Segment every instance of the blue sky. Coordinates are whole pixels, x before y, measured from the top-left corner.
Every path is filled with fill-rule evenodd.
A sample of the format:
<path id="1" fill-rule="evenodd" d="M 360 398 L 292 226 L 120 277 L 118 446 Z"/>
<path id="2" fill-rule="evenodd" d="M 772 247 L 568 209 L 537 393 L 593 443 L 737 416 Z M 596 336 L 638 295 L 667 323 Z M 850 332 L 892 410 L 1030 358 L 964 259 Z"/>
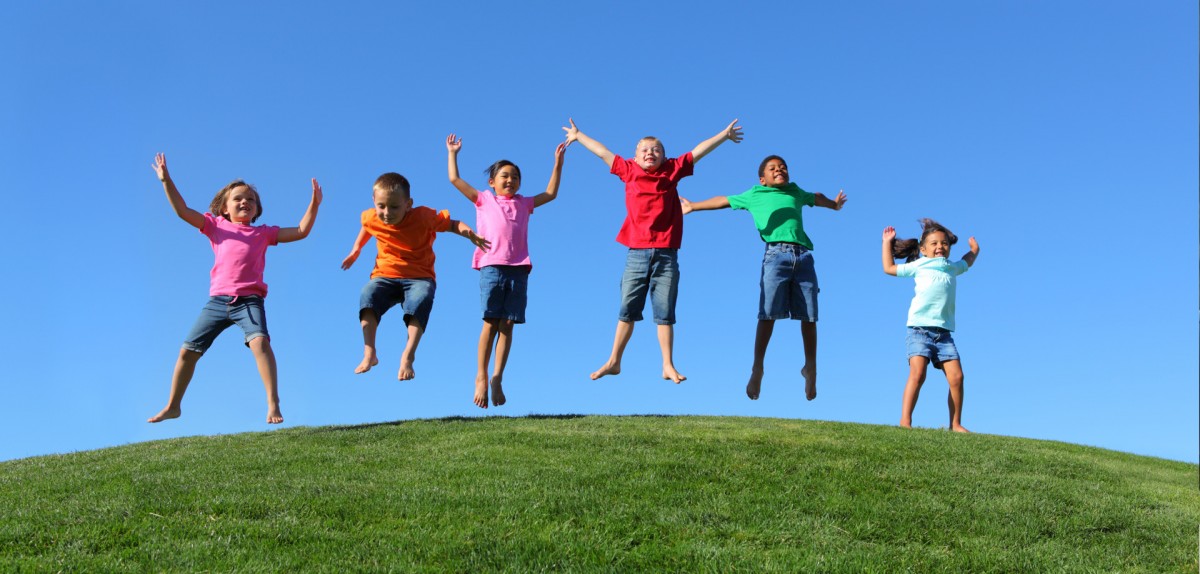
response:
<path id="1" fill-rule="evenodd" d="M 266 207 L 261 223 L 295 226 L 306 208 L 312 176 L 324 186 L 325 200 L 310 238 L 269 250 L 267 306 L 287 427 L 478 415 L 669 413 L 783 417 L 895 425 L 907 369 L 902 335 L 913 282 L 881 273 L 879 235 L 887 224 L 912 237 L 919 217 L 932 217 L 982 245 L 977 265 L 959 280 L 956 336 L 966 376 L 965 426 L 977 432 L 1070 442 L 1193 462 L 1198 461 L 1198 149 L 1197 6 L 1186 2 L 942 2 L 607 4 L 530 2 L 497 9 L 493 4 L 43 2 L 0 7 L 0 173 L 13 214 L 0 229 L 6 270 L 0 294 L 8 307 L 0 340 L 0 460 L 183 436 L 267 430 L 262 386 L 236 329 L 225 333 L 200 363 L 178 420 L 155 425 L 143 422 L 163 406 L 179 345 L 206 300 L 212 253 L 205 238 L 173 215 L 149 165 L 162 151 L 188 204 L 201 210 L 220 186 L 237 177 L 256 183 Z M 821 286 L 819 398 L 804 401 L 799 323 L 777 324 L 759 402 L 744 398 L 755 326 L 761 244 L 748 213 L 728 210 L 690 214 L 685 224 L 675 363 L 690 379 L 678 386 L 659 380 L 659 352 L 651 323 L 637 324 L 620 376 L 589 381 L 611 348 L 624 249 L 613 241 L 624 214 L 622 184 L 581 145 L 568 149 L 559 199 L 534 213 L 530 241 L 534 262 L 527 324 L 518 327 L 505 382 L 509 404 L 482 412 L 471 404 L 479 314 L 477 272 L 470 268 L 471 245 L 449 234 L 437 239 L 439 293 L 411 383 L 394 380 L 405 333 L 390 316 L 380 327 L 381 365 L 365 376 L 351 374 L 362 353 L 356 301 L 371 269 L 372 245 L 351 271 L 340 271 L 379 173 L 396 170 L 412 180 L 414 200 L 474 224 L 474 209 L 446 180 L 445 136 L 453 131 L 465 139 L 459 162 L 466 181 L 483 188 L 482 168 L 503 157 L 521 165 L 528 194 L 543 190 L 567 117 L 618 154 L 629 155 L 641 135 L 658 135 L 674 157 L 739 118 L 746 132 L 742 144 L 726 143 L 702 160 L 680 191 L 691 200 L 738 193 L 755 184 L 758 161 L 772 152 L 787 158 L 793 180 L 806 190 L 850 196 L 844 211 L 806 210 Z M 944 376 L 932 372 L 913 419 L 917 427 L 946 427 Z"/>

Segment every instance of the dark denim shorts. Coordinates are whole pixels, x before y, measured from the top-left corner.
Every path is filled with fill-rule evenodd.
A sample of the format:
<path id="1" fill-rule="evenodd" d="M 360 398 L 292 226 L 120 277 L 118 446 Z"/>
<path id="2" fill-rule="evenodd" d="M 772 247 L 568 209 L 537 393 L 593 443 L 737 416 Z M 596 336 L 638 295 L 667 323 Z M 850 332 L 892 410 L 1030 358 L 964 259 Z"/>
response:
<path id="1" fill-rule="evenodd" d="M 661 325 L 669 325 L 674 324 L 679 281 L 678 250 L 667 248 L 648 248 L 644 249 L 629 249 L 626 264 L 621 283 L 621 304 L 618 320 L 628 322 L 642 321 L 642 314 L 648 294 L 650 298 L 655 322 Z"/>
<path id="2" fill-rule="evenodd" d="M 506 319 L 516 323 L 524 323 L 527 304 L 528 278 L 530 273 L 530 266 L 491 265 L 480 268 L 480 284 L 483 319 Z"/>
<path id="3" fill-rule="evenodd" d="M 212 296 L 205 305 L 182 346 L 186 349 L 203 354 L 212 344 L 220 333 L 236 323 L 243 331 L 245 344 L 258 337 L 269 337 L 263 297 L 258 296 Z"/>
<path id="4" fill-rule="evenodd" d="M 763 260 L 760 287 L 759 320 L 792 319 L 811 322 L 817 321 L 818 315 L 817 295 L 819 291 L 812 253 L 802 245 L 783 242 L 766 243 Z"/>
<path id="5" fill-rule="evenodd" d="M 411 279 L 378 277 L 368 282 L 363 288 L 360 297 L 360 317 L 364 310 L 372 310 L 380 319 L 392 307 L 398 304 L 403 308 L 406 325 L 409 318 L 416 320 L 422 329 L 426 327 L 433 305 L 436 289 L 436 282 L 431 278 Z"/>

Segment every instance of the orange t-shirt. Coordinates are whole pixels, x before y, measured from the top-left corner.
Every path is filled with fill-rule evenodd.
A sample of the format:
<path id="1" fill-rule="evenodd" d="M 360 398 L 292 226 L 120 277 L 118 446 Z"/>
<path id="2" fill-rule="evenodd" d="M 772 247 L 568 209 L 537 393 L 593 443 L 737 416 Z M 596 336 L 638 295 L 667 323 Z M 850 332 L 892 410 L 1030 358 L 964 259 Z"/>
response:
<path id="1" fill-rule="evenodd" d="M 451 221 L 448 210 L 438 212 L 423 205 L 412 208 L 397 225 L 388 225 L 378 219 L 374 209 L 366 209 L 361 216 L 362 226 L 377 241 L 377 258 L 370 278 L 435 278 L 434 265 L 435 255 L 432 247 L 436 233 L 449 230 Z"/>

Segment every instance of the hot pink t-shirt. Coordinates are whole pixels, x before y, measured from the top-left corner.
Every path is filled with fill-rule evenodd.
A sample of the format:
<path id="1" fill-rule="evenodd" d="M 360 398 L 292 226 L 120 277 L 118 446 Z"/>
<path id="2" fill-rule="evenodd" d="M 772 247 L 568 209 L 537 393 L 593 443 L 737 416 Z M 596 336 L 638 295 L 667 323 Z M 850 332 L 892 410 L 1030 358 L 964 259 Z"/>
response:
<path id="1" fill-rule="evenodd" d="M 692 153 L 688 152 L 681 157 L 665 160 L 656 172 L 645 172 L 635 161 L 615 156 L 610 171 L 626 183 L 626 198 L 627 216 L 616 239 L 620 243 L 631 248 L 677 248 L 681 246 L 683 230 L 683 215 L 676 186 L 682 178 L 692 175 L 694 163 Z"/>
<path id="2" fill-rule="evenodd" d="M 476 207 L 478 234 L 492 243 L 490 249 L 485 252 L 477 247 L 473 255 L 473 268 L 477 269 L 491 265 L 531 265 L 528 247 L 528 220 L 534 209 L 534 199 L 517 194 L 510 197 L 495 194 L 491 191 L 482 190 L 477 193 Z"/>
<path id="3" fill-rule="evenodd" d="M 255 295 L 265 297 L 267 293 L 267 286 L 263 279 L 267 246 L 276 245 L 280 228 L 276 226 L 256 226 L 235 224 L 221 217 L 205 213 L 205 223 L 200 231 L 209 238 L 215 255 L 215 261 L 210 273 L 210 296 L 246 296 Z"/>

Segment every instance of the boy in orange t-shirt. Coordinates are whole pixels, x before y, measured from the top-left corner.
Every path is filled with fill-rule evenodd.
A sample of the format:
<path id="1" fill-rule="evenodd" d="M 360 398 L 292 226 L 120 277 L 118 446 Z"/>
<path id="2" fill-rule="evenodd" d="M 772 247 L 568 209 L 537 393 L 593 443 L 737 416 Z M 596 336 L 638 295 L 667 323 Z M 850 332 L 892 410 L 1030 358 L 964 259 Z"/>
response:
<path id="1" fill-rule="evenodd" d="M 364 356 L 354 373 L 365 373 L 378 363 L 375 342 L 377 329 L 383 314 L 397 303 L 402 306 L 409 339 L 402 354 L 398 380 L 409 380 L 415 377 L 413 366 L 416 350 L 427 323 L 436 291 L 433 244 L 437 232 L 451 231 L 466 238 L 485 252 L 491 243 L 479 236 L 466 223 L 450 219 L 448 211 L 437 211 L 423 206 L 413 207 L 409 182 L 400 174 L 390 172 L 379 176 L 373 187 L 374 208 L 366 210 L 361 215 L 362 226 L 351 252 L 342 262 L 342 269 L 350 269 L 370 237 L 375 237 L 377 244 L 376 262 L 369 281 L 361 292 L 359 317 L 364 339 Z"/>

